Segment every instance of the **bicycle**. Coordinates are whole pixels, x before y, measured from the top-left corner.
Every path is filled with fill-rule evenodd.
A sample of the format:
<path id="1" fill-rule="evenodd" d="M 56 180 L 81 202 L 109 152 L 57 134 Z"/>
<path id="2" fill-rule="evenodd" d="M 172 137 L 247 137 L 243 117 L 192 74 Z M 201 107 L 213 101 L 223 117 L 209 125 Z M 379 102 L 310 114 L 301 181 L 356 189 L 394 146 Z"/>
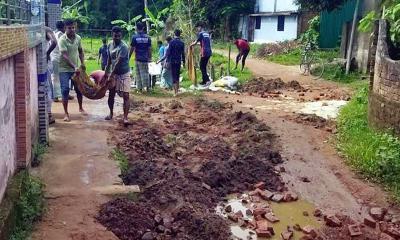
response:
<path id="1" fill-rule="evenodd" d="M 300 70 L 303 75 L 310 75 L 314 76 L 314 79 L 318 79 L 322 77 L 323 74 L 325 69 L 324 62 L 322 59 L 314 55 L 312 48 L 310 44 L 307 44 L 304 49 L 302 53 L 302 56 L 300 66 Z"/>

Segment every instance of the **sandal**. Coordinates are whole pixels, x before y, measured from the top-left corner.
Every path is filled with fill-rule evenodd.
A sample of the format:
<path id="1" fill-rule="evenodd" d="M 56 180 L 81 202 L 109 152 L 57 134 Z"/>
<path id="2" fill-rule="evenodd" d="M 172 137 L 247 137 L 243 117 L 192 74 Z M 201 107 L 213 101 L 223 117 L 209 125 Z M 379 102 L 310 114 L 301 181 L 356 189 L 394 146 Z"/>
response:
<path id="1" fill-rule="evenodd" d="M 70 122 L 71 121 L 69 117 L 70 116 L 65 116 L 63 120 L 65 122 Z"/>
<path id="2" fill-rule="evenodd" d="M 109 115 L 105 117 L 106 122 L 107 121 L 111 121 L 113 118 L 113 116 L 111 115 Z"/>

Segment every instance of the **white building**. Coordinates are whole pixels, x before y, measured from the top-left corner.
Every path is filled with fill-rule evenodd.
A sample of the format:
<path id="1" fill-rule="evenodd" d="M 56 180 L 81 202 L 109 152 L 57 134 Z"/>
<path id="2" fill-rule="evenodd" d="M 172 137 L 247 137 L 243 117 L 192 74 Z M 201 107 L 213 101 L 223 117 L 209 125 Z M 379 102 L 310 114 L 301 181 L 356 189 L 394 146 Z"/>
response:
<path id="1" fill-rule="evenodd" d="M 300 13 L 299 8 L 294 2 L 294 0 L 256 0 L 255 13 L 241 17 L 239 25 L 239 31 L 242 35 L 243 38 L 247 39 L 251 42 L 258 43 L 263 43 L 276 42 L 296 39 L 302 29 L 302 13 Z"/>

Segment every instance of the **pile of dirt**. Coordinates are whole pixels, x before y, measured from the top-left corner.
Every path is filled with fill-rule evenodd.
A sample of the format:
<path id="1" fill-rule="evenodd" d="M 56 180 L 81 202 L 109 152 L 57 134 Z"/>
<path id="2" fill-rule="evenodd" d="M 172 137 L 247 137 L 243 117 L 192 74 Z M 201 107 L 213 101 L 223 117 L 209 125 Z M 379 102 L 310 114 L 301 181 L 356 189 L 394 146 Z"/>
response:
<path id="1" fill-rule="evenodd" d="M 270 132 L 270 128 L 260 121 L 252 114 L 240 112 L 232 113 L 227 105 L 216 102 L 209 102 L 197 99 L 184 105 L 175 103 L 173 105 L 183 107 L 169 107 L 163 114 L 153 113 L 156 117 L 150 118 L 139 127 L 133 126 L 116 134 L 117 147 L 127 154 L 129 169 L 122 177 L 125 184 L 140 185 L 142 192 L 136 202 L 122 203 L 142 212 L 148 212 L 146 219 L 140 214 L 135 214 L 130 211 L 123 212 L 120 201 L 112 201 L 103 206 L 98 218 L 101 223 L 122 239 L 218 239 L 225 240 L 230 238 L 229 228 L 226 221 L 215 213 L 215 207 L 229 194 L 252 190 L 253 185 L 261 181 L 267 182 L 268 189 L 275 191 L 285 191 L 285 186 L 274 166 L 282 161 L 280 154 L 274 149 L 275 136 Z M 213 116 L 212 126 L 205 120 L 205 116 Z M 142 221 L 146 221 L 147 232 L 142 231 Z M 120 220 L 129 218 L 129 227 Z M 183 126 L 183 131 L 178 127 Z"/>
<path id="2" fill-rule="evenodd" d="M 300 44 L 296 41 L 284 41 L 282 42 L 272 43 L 262 44 L 258 49 L 257 47 L 256 56 L 258 58 L 262 58 L 264 59 L 265 57 L 277 55 L 287 53 L 298 48 Z"/>
<path id="3" fill-rule="evenodd" d="M 296 81 L 292 81 L 288 83 L 286 83 L 279 78 L 273 79 L 264 79 L 263 77 L 259 77 L 246 82 L 242 87 L 242 92 L 246 92 L 250 94 L 257 94 L 263 96 L 267 94 L 281 94 L 280 90 L 294 90 L 298 91 L 303 90 L 303 88 L 300 84 L 300 83 Z"/>
<path id="4" fill-rule="evenodd" d="M 312 126 L 317 129 L 323 129 L 329 132 L 333 132 L 334 131 L 336 127 L 336 123 L 334 121 L 323 118 L 314 114 L 297 114 L 299 115 L 295 116 L 293 120 L 298 123 Z"/>

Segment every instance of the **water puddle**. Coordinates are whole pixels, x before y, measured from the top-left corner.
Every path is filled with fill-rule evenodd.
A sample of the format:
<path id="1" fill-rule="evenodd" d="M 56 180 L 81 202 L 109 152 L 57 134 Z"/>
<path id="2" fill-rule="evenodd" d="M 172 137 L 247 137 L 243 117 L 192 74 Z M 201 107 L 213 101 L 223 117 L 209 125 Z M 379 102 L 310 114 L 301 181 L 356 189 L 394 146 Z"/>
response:
<path id="1" fill-rule="evenodd" d="M 228 206 L 232 206 L 232 214 L 241 211 L 244 215 L 244 220 L 252 221 L 254 217 L 246 214 L 247 211 L 261 205 L 269 206 L 274 214 L 280 221 L 276 223 L 270 223 L 274 230 L 275 234 L 272 238 L 268 238 L 274 240 L 281 240 L 281 233 L 287 230 L 288 226 L 292 227 L 297 224 L 298 224 L 302 227 L 309 225 L 317 229 L 321 227 L 322 223 L 316 218 L 313 215 L 315 208 L 311 203 L 303 200 L 287 203 L 276 203 L 267 201 L 263 201 L 255 203 L 250 202 L 246 203 L 242 202 L 243 197 L 247 200 L 247 195 L 245 194 L 238 198 L 234 196 L 226 203 L 222 203 L 216 208 L 216 213 L 228 219 L 228 215 L 224 209 Z M 263 240 L 267 238 L 258 238 L 254 229 L 240 227 L 239 224 L 231 221 L 231 231 L 234 239 L 241 240 Z M 293 240 L 298 240 L 304 235 L 300 232 L 294 230 Z M 308 216 L 305 216 L 304 212 L 308 213 Z"/>

